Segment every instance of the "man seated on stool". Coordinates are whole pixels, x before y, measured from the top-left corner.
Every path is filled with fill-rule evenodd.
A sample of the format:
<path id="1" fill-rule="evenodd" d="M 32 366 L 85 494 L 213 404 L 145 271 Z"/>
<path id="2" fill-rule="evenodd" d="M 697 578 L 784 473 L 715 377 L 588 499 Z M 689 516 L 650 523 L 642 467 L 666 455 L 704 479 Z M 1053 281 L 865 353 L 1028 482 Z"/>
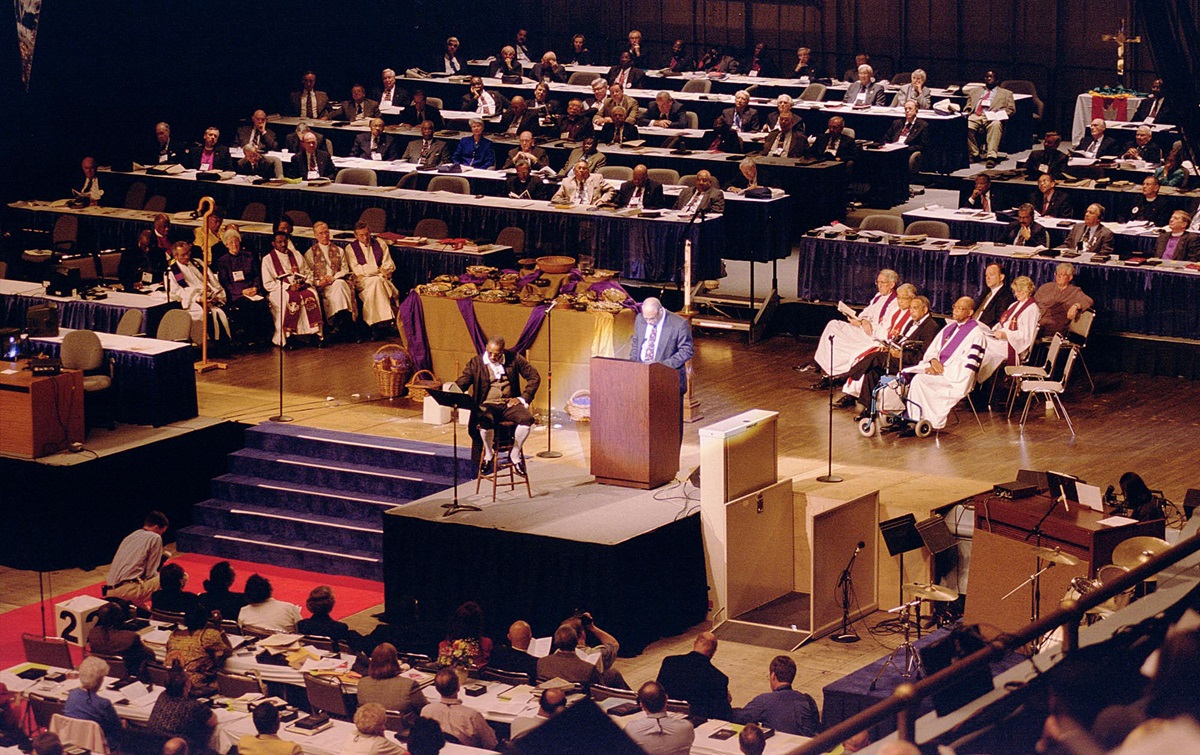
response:
<path id="1" fill-rule="evenodd" d="M 471 359 L 456 383 L 461 389 L 468 391 L 480 406 L 478 416 L 471 419 L 477 424 L 483 448 L 482 471 L 483 475 L 492 475 L 496 470 L 493 442 L 496 425 L 503 421 L 516 423 L 510 459 L 518 475 L 526 476 L 522 446 L 529 434 L 534 419 L 529 407 L 540 385 L 540 374 L 525 358 L 512 351 L 507 351 L 503 337 L 495 336 L 489 340 L 484 353 Z M 521 391 L 522 378 L 526 384 Z"/>

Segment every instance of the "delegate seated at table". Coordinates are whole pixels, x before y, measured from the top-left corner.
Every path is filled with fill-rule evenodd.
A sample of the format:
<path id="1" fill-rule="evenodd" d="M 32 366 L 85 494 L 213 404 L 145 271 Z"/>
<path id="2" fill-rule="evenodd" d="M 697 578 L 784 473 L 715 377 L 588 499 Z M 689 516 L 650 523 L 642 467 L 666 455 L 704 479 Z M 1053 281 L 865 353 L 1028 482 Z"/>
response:
<path id="1" fill-rule="evenodd" d="M 460 110 L 473 113 L 479 118 L 495 116 L 501 113 L 508 107 L 508 100 L 504 95 L 498 92 L 485 90 L 482 78 L 475 76 L 470 79 L 468 94 L 463 95 L 460 105 Z"/>
<path id="2" fill-rule="evenodd" d="M 1056 189 L 1056 180 L 1049 173 L 1042 173 L 1037 180 L 1037 187 L 1033 192 L 1029 203 L 1033 205 L 1038 213 L 1043 216 L 1058 218 L 1071 218 L 1073 214 L 1068 198 L 1065 193 Z"/>
<path id="3" fill-rule="evenodd" d="M 699 141 L 698 148 L 711 152 L 721 152 L 733 154 L 743 154 L 743 146 L 738 132 L 730 126 L 723 115 L 718 115 L 714 120 L 711 128 L 704 133 Z"/>
<path id="4" fill-rule="evenodd" d="M 874 80 L 874 71 L 872 67 L 866 64 L 858 66 L 855 80 L 849 85 L 842 101 L 855 107 L 884 106 L 886 97 L 886 91 L 884 86 Z"/>
<path id="5" fill-rule="evenodd" d="M 654 104 L 647 108 L 638 120 L 637 125 L 642 126 L 653 126 L 664 128 L 682 129 L 688 126 L 686 112 L 680 104 L 674 100 L 669 91 L 659 91 L 656 96 Z"/>
<path id="6" fill-rule="evenodd" d="M 81 170 L 83 177 L 81 181 L 81 188 L 77 190 L 72 190 L 74 195 L 77 199 L 85 200 L 91 206 L 99 205 L 104 193 L 100 186 L 100 181 L 96 174 L 96 165 L 93 157 L 87 156 L 81 160 Z"/>
<path id="7" fill-rule="evenodd" d="M 433 139 L 433 133 L 436 126 L 432 120 L 422 120 L 418 126 L 422 138 L 409 141 L 401 158 L 403 162 L 412 163 L 425 168 L 436 167 L 446 160 L 446 153 L 447 145 L 444 141 Z"/>
<path id="8" fill-rule="evenodd" d="M 551 201 L 558 205 L 587 206 L 598 207 L 612 204 L 617 191 L 598 173 L 592 173 L 586 160 L 580 160 L 574 164 L 573 174 L 563 181 Z"/>
<path id="9" fill-rule="evenodd" d="M 779 95 L 776 99 L 776 109 L 768 113 L 762 128 L 763 131 L 769 131 L 774 130 L 777 126 L 779 118 L 784 112 L 792 112 L 794 103 L 793 100 L 787 93 Z M 798 117 L 794 119 L 794 127 L 801 133 L 805 133 L 805 128 L 803 120 Z"/>
<path id="10" fill-rule="evenodd" d="M 1164 124 L 1171 125 L 1176 123 L 1176 119 L 1166 105 L 1166 101 L 1163 92 L 1163 82 L 1162 78 L 1156 78 L 1152 84 L 1149 94 L 1139 104 L 1130 122 L 1141 122 L 1153 124 Z"/>
<path id="11" fill-rule="evenodd" d="M 1057 180 L 1062 178 L 1070 157 L 1060 149 L 1061 137 L 1057 132 L 1048 131 L 1044 134 L 1042 148 L 1032 151 L 1026 163 L 1026 175 L 1029 180 L 1037 180 L 1041 174 L 1048 174 Z"/>
<path id="12" fill-rule="evenodd" d="M 315 89 L 316 79 L 315 72 L 307 71 L 301 76 L 302 87 L 300 91 L 291 93 L 290 98 L 292 110 L 289 114 L 312 119 L 321 119 L 327 117 L 330 101 L 326 92 Z"/>
<path id="13" fill-rule="evenodd" d="M 301 139 L 301 150 L 292 157 L 290 163 L 290 177 L 306 180 L 311 180 L 323 178 L 332 178 L 337 171 L 328 152 L 318 149 L 316 134 L 310 130 L 304 133 Z"/>
<path id="14" fill-rule="evenodd" d="M 1102 118 L 1095 118 L 1090 123 L 1089 130 L 1081 139 L 1074 152 L 1082 157 L 1097 159 L 1107 157 L 1116 157 L 1122 149 L 1116 139 L 1106 133 L 1106 121 Z"/>
<path id="15" fill-rule="evenodd" d="M 761 126 L 758 111 L 750 106 L 750 93 L 745 90 L 739 90 L 734 96 L 734 106 L 723 110 L 722 113 L 731 127 L 740 132 L 747 132 L 758 131 Z"/>
<path id="16" fill-rule="evenodd" d="M 926 146 L 928 134 L 928 124 L 917 117 L 918 107 L 917 100 L 909 99 L 903 106 L 905 117 L 893 121 L 884 137 L 884 143 L 903 143 L 912 153 L 920 153 Z"/>
<path id="17" fill-rule="evenodd" d="M 471 136 L 464 137 L 460 140 L 450 161 L 458 165 L 484 169 L 493 168 L 496 163 L 493 143 L 484 136 L 484 122 L 479 118 L 472 118 L 470 122 Z"/>
<path id="18" fill-rule="evenodd" d="M 243 156 L 235 165 L 234 169 L 237 174 L 263 179 L 276 179 L 276 166 L 278 158 L 264 156 L 259 147 L 247 144 L 243 149 Z"/>
<path id="19" fill-rule="evenodd" d="M 1063 245 L 1066 249 L 1071 249 L 1099 254 L 1112 254 L 1115 234 L 1101 223 L 1105 209 L 1097 203 L 1093 203 L 1086 209 L 1083 221 L 1074 225 L 1068 235 Z"/>
<path id="20" fill-rule="evenodd" d="M 649 177 L 647 166 L 640 164 L 634 167 L 631 180 L 624 182 L 617 193 L 616 205 L 621 208 L 631 207 L 650 210 L 659 209 L 665 206 L 664 194 L 662 184 Z"/>
<path id="21" fill-rule="evenodd" d="M 1155 227 L 1165 227 L 1170 219 L 1171 207 L 1159 196 L 1160 188 L 1160 182 L 1155 176 L 1151 175 L 1145 177 L 1142 182 L 1142 192 L 1124 220 L 1128 222 L 1142 221 L 1151 223 Z"/>
<path id="22" fill-rule="evenodd" d="M 507 177 L 505 185 L 506 197 L 518 199 L 544 200 L 547 192 L 547 185 L 541 176 L 532 174 L 530 163 L 519 157 L 513 167 L 515 172 Z"/>
<path id="23" fill-rule="evenodd" d="M 613 83 L 608 86 L 607 95 L 599 105 L 593 118 L 593 127 L 599 130 L 613 121 L 612 112 L 615 108 L 620 107 L 624 109 L 627 122 L 636 123 L 640 110 L 640 106 L 636 100 L 624 93 L 624 87 L 619 83 Z M 598 83 L 604 80 L 598 78 Z"/>
<path id="24" fill-rule="evenodd" d="M 518 146 L 510 149 L 502 169 L 507 170 L 514 168 L 518 160 L 523 160 L 534 170 L 549 169 L 549 158 L 546 150 L 536 145 L 534 134 L 527 130 L 519 134 Z"/>
<path id="25" fill-rule="evenodd" d="M 562 168 L 557 174 L 557 178 L 565 178 L 568 174 L 573 172 L 575 166 L 581 161 L 586 162 L 590 173 L 597 173 L 600 168 L 606 165 L 607 157 L 597 150 L 597 138 L 589 132 L 582 140 L 581 145 L 573 149 Z"/>
<path id="26" fill-rule="evenodd" d="M 620 145 L 640 138 L 638 127 L 627 120 L 626 108 L 618 106 L 610 110 L 610 121 L 602 127 L 597 138 L 599 143 L 607 145 Z"/>
<path id="27" fill-rule="evenodd" d="M 604 78 L 610 83 L 619 83 L 625 88 L 638 89 L 645 77 L 644 71 L 635 65 L 635 57 L 628 51 L 622 51 L 619 56 L 617 65 L 611 67 Z"/>
<path id="28" fill-rule="evenodd" d="M 208 127 L 204 132 L 201 143 L 192 148 L 190 155 L 190 168 L 200 171 L 227 171 L 232 169 L 232 162 L 228 147 L 218 143 L 220 132 L 216 127 Z"/>
<path id="29" fill-rule="evenodd" d="M 1157 163 L 1162 161 L 1163 157 L 1162 149 L 1152 141 L 1152 132 L 1149 127 L 1144 125 L 1137 128 L 1134 140 L 1125 144 L 1120 159 L 1139 160 L 1149 163 Z"/>
<path id="30" fill-rule="evenodd" d="M 393 161 L 396 156 L 396 146 L 394 137 L 384 133 L 384 121 L 377 116 L 371 118 L 369 122 L 369 131 L 356 136 L 349 155 L 352 157 L 377 161 Z"/>
<path id="31" fill-rule="evenodd" d="M 445 123 L 439 108 L 428 103 L 425 92 L 418 88 L 413 94 L 411 103 L 403 109 L 400 120 L 403 125 L 418 126 L 426 121 L 430 121 L 433 125 L 435 131 L 445 129 Z"/>
<path id="32" fill-rule="evenodd" d="M 797 124 L 796 116 L 789 109 L 780 113 L 777 122 L 777 128 L 769 133 L 764 143 L 762 155 L 773 157 L 780 157 L 799 158 L 804 157 L 808 149 L 808 141 L 802 129 Z"/>
<path id="33" fill-rule="evenodd" d="M 959 207 L 980 210 L 987 212 L 994 212 L 993 195 L 991 188 L 991 178 L 985 173 L 979 173 L 974 178 L 973 190 L 969 193 L 964 193 L 960 200 Z"/>
<path id="34" fill-rule="evenodd" d="M 906 400 L 906 412 L 911 418 L 928 420 L 933 428 L 939 430 L 944 427 L 951 409 L 964 397 L 974 384 L 984 353 L 987 328 L 971 317 L 976 302 L 966 295 L 955 302 L 952 312 L 953 318 L 927 347 L 924 357 L 914 368 Z"/>
<path id="35" fill-rule="evenodd" d="M 1047 230 L 1033 219 L 1035 211 L 1032 204 L 1024 203 L 1018 209 L 1018 219 L 1008 225 L 1002 237 L 1004 243 L 1019 246 L 1050 248 L 1050 238 Z"/>
<path id="36" fill-rule="evenodd" d="M 226 295 L 214 270 L 208 269 L 206 277 L 199 261 L 191 259 L 192 245 L 185 241 L 177 241 L 172 247 L 173 260 L 167 268 L 163 278 L 169 301 L 177 301 L 193 320 L 193 339 L 199 328 L 203 327 L 206 292 L 208 305 L 210 336 L 215 340 L 230 337 L 229 323 L 222 306 L 226 301 Z M 207 292 L 205 284 L 207 279 Z"/>
<path id="37" fill-rule="evenodd" d="M 829 119 L 827 130 L 816 138 L 811 151 L 812 155 L 824 160 L 835 160 L 847 163 L 847 173 L 851 174 L 854 159 L 856 154 L 856 147 L 854 139 L 843 134 L 844 120 L 841 116 L 834 116 Z"/>
<path id="38" fill-rule="evenodd" d="M 1041 314 L 1039 321 L 1039 333 L 1046 336 L 1065 332 L 1069 322 L 1076 320 L 1080 312 L 1093 308 L 1094 301 L 1077 286 L 1072 283 L 1075 273 L 1075 269 L 1072 263 L 1064 261 L 1056 265 L 1054 281 L 1042 284 L 1033 295 Z"/>
<path id="39" fill-rule="evenodd" d="M 153 245 L 153 231 L 147 228 L 140 231 L 135 245 L 127 247 L 122 251 L 118 267 L 118 278 L 125 290 L 139 290 L 160 280 L 165 269 L 165 258 L 159 249 Z"/>
<path id="40" fill-rule="evenodd" d="M 395 71 L 390 68 L 386 68 L 381 71 L 381 86 L 373 90 L 371 96 L 379 105 L 380 109 L 405 107 L 410 101 L 410 95 L 404 88 L 398 85 Z"/>
<path id="41" fill-rule="evenodd" d="M 572 98 L 568 103 L 567 112 L 559 116 L 557 124 L 554 130 L 560 138 L 566 141 L 579 141 L 593 134 L 594 128 L 591 114 L 587 112 L 582 100 L 578 98 Z"/>
<path id="42" fill-rule="evenodd" d="M 525 98 L 517 94 L 510 100 L 509 105 L 501 117 L 498 130 L 502 136 L 510 137 L 516 137 L 522 132 L 535 130 L 538 126 L 538 115 L 528 108 Z"/>
<path id="43" fill-rule="evenodd" d="M 546 51 L 539 62 L 533 66 L 529 77 L 540 83 L 556 83 L 565 84 L 569 78 L 569 73 L 564 66 L 560 65 L 555 51 Z"/>
<path id="44" fill-rule="evenodd" d="M 1171 214 L 1168 224 L 1168 233 L 1160 235 L 1156 240 L 1154 251 L 1154 257 L 1166 260 L 1185 260 L 1191 262 L 1200 261 L 1200 235 L 1187 230 L 1192 218 L 1186 211 L 1178 210 Z"/>
<path id="45" fill-rule="evenodd" d="M 910 83 L 901 86 L 891 103 L 891 107 L 903 107 L 907 102 L 912 101 L 916 103 L 919 109 L 932 109 L 930 89 L 926 86 L 927 74 L 923 69 L 917 68 L 911 74 Z"/>
<path id="46" fill-rule="evenodd" d="M 690 215 L 709 212 L 714 213 L 724 213 L 725 205 L 723 192 L 715 186 L 711 173 L 706 170 L 701 170 L 696 174 L 694 186 L 685 186 L 675 203 L 675 209 L 685 214 Z"/>

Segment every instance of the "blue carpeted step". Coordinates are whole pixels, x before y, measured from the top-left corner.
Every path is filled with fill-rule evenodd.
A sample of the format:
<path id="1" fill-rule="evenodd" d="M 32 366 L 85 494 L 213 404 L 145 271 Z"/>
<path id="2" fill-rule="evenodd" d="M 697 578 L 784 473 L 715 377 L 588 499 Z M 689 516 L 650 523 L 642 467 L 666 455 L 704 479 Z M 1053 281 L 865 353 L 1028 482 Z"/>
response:
<path id="1" fill-rule="evenodd" d="M 209 499 L 193 507 L 195 524 L 250 537 L 274 537 L 283 542 L 304 542 L 334 551 L 356 549 L 382 552 L 382 524 L 381 520 L 350 520 L 308 513 L 295 512 L 245 503 Z"/>
<path id="2" fill-rule="evenodd" d="M 451 477 L 453 469 L 453 447 L 448 445 L 320 429 L 302 426 L 268 422 L 248 429 L 245 434 L 247 447 L 266 451 L 418 472 Z M 460 477 L 473 476 L 475 471 L 470 461 L 469 449 L 460 447 L 458 451 Z"/>
<path id="3" fill-rule="evenodd" d="M 299 514 L 313 514 L 349 520 L 379 522 L 381 513 L 390 508 L 410 502 L 411 498 L 376 493 L 369 495 L 343 490 L 235 474 L 226 474 L 212 480 L 212 496 L 217 499 L 285 510 Z"/>
<path id="4" fill-rule="evenodd" d="M 427 496 L 451 486 L 453 481 L 448 477 L 372 465 L 322 459 L 249 448 L 229 454 L 229 471 L 234 474 L 374 495 L 379 494 L 413 499 Z M 473 478 L 473 474 L 459 478 L 460 482 Z"/>
<path id="5" fill-rule="evenodd" d="M 249 535 L 225 531 L 202 525 L 194 525 L 178 530 L 177 543 L 181 551 L 270 564 L 320 573 L 343 575 L 381 581 L 383 574 L 380 550 L 334 549 L 303 541 L 288 541 L 277 536 Z"/>

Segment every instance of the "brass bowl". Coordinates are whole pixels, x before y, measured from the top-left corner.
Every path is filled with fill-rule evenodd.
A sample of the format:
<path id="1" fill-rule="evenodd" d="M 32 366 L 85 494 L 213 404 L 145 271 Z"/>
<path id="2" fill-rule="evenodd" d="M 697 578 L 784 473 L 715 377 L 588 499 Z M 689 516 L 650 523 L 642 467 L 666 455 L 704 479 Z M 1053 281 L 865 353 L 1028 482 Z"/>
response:
<path id="1" fill-rule="evenodd" d="M 568 273 L 572 269 L 576 262 L 575 258 L 564 256 L 554 255 L 536 258 L 536 267 L 546 273 L 553 274 L 557 274 Z"/>

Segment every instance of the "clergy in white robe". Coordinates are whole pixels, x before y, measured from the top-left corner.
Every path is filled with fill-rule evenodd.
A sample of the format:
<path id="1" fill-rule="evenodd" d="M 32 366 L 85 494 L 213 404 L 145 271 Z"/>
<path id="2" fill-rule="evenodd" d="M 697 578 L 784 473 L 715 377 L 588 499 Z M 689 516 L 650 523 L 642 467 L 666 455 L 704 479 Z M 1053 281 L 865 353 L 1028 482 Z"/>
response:
<path id="1" fill-rule="evenodd" d="M 832 320 L 824 329 L 819 340 L 814 358 L 827 377 L 837 377 L 848 371 L 860 354 L 876 345 L 875 340 L 885 338 L 891 317 L 897 307 L 895 291 L 899 276 L 894 270 L 884 269 L 876 277 L 877 292 L 868 305 L 849 321 Z"/>
<path id="2" fill-rule="evenodd" d="M 361 221 L 354 226 L 355 240 L 347 246 L 346 257 L 354 276 L 362 305 L 362 321 L 369 326 L 393 321 L 395 317 L 394 303 L 399 292 L 390 280 L 396 268 L 388 247 L 379 240 L 372 238 L 369 226 Z"/>
<path id="3" fill-rule="evenodd" d="M 275 323 L 275 332 L 272 340 L 275 345 L 284 346 L 289 335 L 322 335 L 322 320 L 317 296 L 313 287 L 312 273 L 301 254 L 288 249 L 289 240 L 287 232 L 278 231 L 273 235 L 272 250 L 264 256 L 262 263 L 262 279 Z"/>
<path id="4" fill-rule="evenodd" d="M 953 319 L 932 341 L 919 365 L 904 370 L 912 374 L 907 401 L 907 414 L 914 420 L 927 419 L 935 429 L 943 428 L 952 409 L 969 391 L 973 385 L 985 350 L 985 327 L 972 317 L 975 305 L 974 300 L 967 295 L 957 300 L 953 309 Z"/>
<path id="5" fill-rule="evenodd" d="M 192 318 L 193 324 L 191 336 L 194 343 L 199 343 L 204 317 L 205 285 L 205 274 L 200 262 L 191 259 L 192 245 L 185 241 L 178 241 L 172 245 L 172 260 L 163 278 L 169 300 L 179 302 Z M 207 293 L 211 325 L 210 329 L 211 337 L 217 340 L 228 338 L 230 330 L 227 317 L 221 306 L 226 302 L 226 294 L 214 270 L 209 269 L 207 276 Z"/>
<path id="6" fill-rule="evenodd" d="M 911 324 L 910 306 L 916 294 L 916 287 L 909 283 L 899 285 L 895 290 L 896 298 L 891 314 L 886 317 L 886 337 L 874 342 L 873 346 L 857 355 L 848 371 L 853 372 L 867 359 L 872 359 L 875 354 L 886 349 L 884 343 L 900 337 Z M 853 376 L 848 378 L 841 391 L 847 396 L 858 398 L 863 384 L 861 376 Z"/>
<path id="7" fill-rule="evenodd" d="M 986 380 L 994 373 L 1006 366 L 1019 364 L 1036 341 L 1041 312 L 1033 298 L 1035 285 L 1028 276 L 1020 276 L 1014 280 L 1012 287 L 1016 300 L 1001 315 L 995 326 L 991 329 L 986 340 L 986 351 L 979 372 L 978 382 Z"/>
<path id="8" fill-rule="evenodd" d="M 312 272 L 314 284 L 321 295 L 325 319 L 330 322 L 341 312 L 347 312 L 352 319 L 357 311 L 353 290 L 354 279 L 342 248 L 333 243 L 328 225 L 323 221 L 318 221 L 312 225 L 315 241 L 304 256 Z"/>

